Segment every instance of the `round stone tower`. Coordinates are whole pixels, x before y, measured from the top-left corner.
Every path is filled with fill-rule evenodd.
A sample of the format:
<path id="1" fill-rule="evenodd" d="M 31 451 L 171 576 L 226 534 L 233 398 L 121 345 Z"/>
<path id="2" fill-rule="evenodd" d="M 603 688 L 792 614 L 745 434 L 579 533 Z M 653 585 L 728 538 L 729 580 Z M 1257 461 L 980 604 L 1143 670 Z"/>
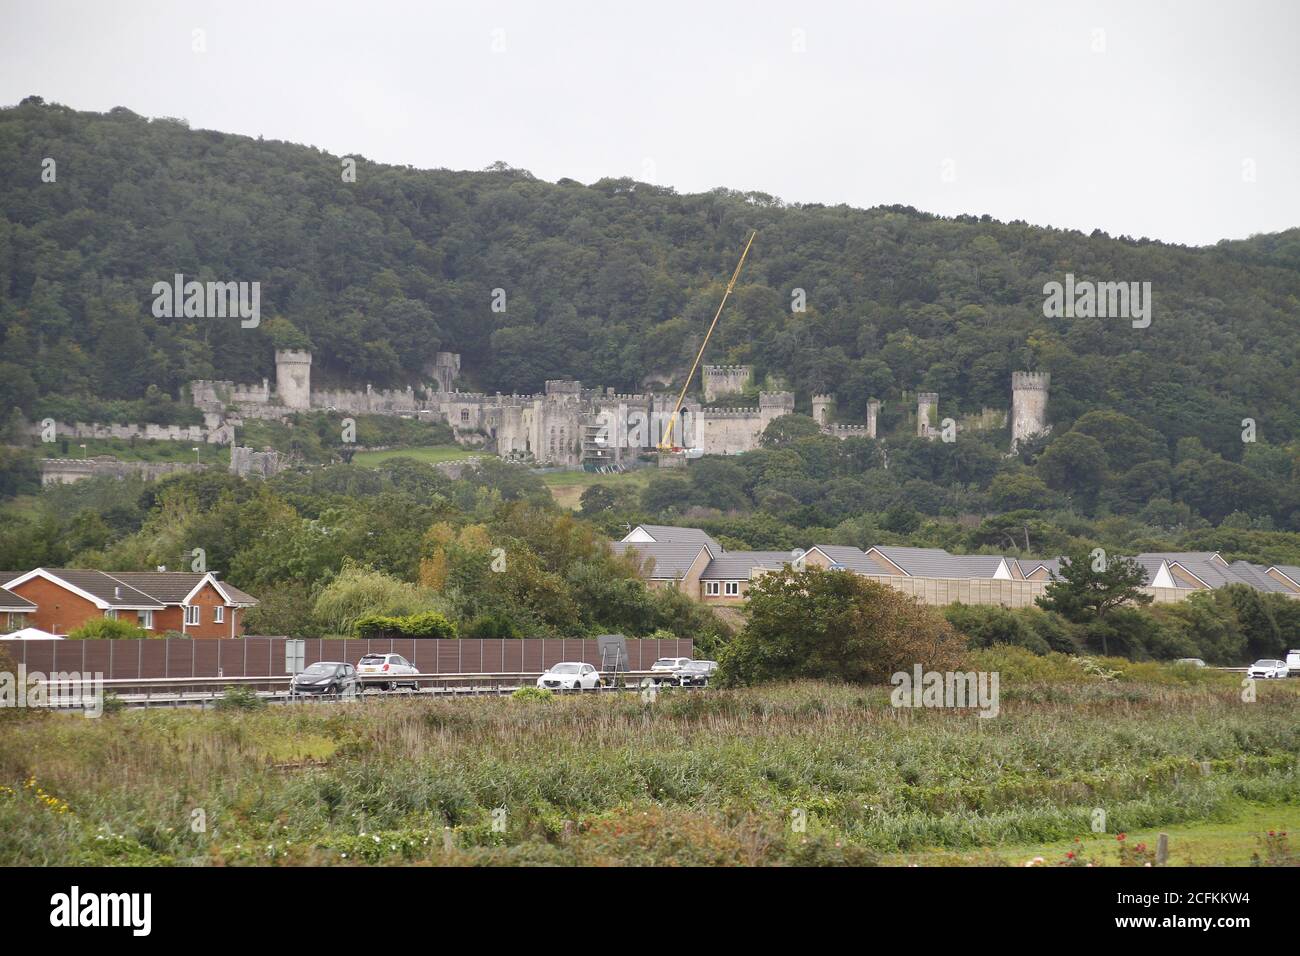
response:
<path id="1" fill-rule="evenodd" d="M 938 411 L 938 393 L 930 392 L 920 392 L 917 397 L 917 437 L 930 437 L 934 433 L 932 417 L 937 417 Z"/>
<path id="2" fill-rule="evenodd" d="M 1050 383 L 1050 372 L 1015 371 L 1012 378 L 1011 437 L 1011 451 L 1015 451 L 1019 442 L 1049 431 L 1046 414 Z"/>
<path id="3" fill-rule="evenodd" d="M 879 412 L 881 405 L 880 400 L 872 398 L 867 402 L 867 418 L 866 423 L 868 436 L 873 439 L 877 437 L 877 428 Z"/>
<path id="4" fill-rule="evenodd" d="M 824 429 L 828 429 L 834 416 L 835 406 L 835 397 L 828 394 L 812 395 L 812 416 L 819 426 Z"/>
<path id="5" fill-rule="evenodd" d="M 294 410 L 305 410 L 310 408 L 310 372 L 312 360 L 311 352 L 304 350 L 275 350 L 276 370 L 276 385 L 279 404 Z"/>

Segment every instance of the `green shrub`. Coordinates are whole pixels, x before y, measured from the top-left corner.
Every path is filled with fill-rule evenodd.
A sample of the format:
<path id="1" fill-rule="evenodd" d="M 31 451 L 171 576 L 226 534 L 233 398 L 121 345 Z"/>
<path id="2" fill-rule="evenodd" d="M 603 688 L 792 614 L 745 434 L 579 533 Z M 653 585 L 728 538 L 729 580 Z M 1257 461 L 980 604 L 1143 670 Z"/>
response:
<path id="1" fill-rule="evenodd" d="M 68 639 L 83 640 L 95 639 L 102 640 L 142 639 L 150 636 L 147 632 L 138 626 L 122 620 L 103 618 L 94 618 L 67 633 Z"/>
<path id="2" fill-rule="evenodd" d="M 267 701 L 258 695 L 254 689 L 244 686 L 234 686 L 226 688 L 224 695 L 216 701 L 214 707 L 219 711 L 242 710 L 258 710 L 267 707 Z"/>
<path id="3" fill-rule="evenodd" d="M 512 698 L 522 700 L 529 700 L 548 701 L 554 698 L 552 691 L 544 688 L 526 686 L 519 688 L 511 694 Z"/>
<path id="4" fill-rule="evenodd" d="M 523 637 L 523 633 L 516 623 L 506 615 L 498 613 L 490 613 L 476 616 L 465 630 L 465 637 L 475 639 L 515 639 Z"/>
<path id="5" fill-rule="evenodd" d="M 1046 654 L 1052 649 L 1046 640 L 1036 633 L 1022 617 L 1012 610 L 998 606 L 953 604 L 944 609 L 944 616 L 960 634 L 966 637 L 970 648 L 982 648 L 997 645 L 1011 645 L 1024 647 L 1038 654 Z"/>
<path id="6" fill-rule="evenodd" d="M 355 623 L 355 631 L 358 636 L 365 638 L 385 638 L 399 636 L 409 638 L 441 638 L 452 639 L 457 637 L 456 626 L 440 613 L 431 611 L 416 614 L 401 616 L 367 615 L 357 619 Z"/>
<path id="7" fill-rule="evenodd" d="M 321 592 L 315 601 L 314 611 L 317 622 L 330 634 L 356 634 L 359 620 L 370 617 L 402 617 L 423 615 L 426 611 L 445 611 L 445 600 L 435 591 L 402 581 L 388 574 L 368 568 L 348 564 Z"/>

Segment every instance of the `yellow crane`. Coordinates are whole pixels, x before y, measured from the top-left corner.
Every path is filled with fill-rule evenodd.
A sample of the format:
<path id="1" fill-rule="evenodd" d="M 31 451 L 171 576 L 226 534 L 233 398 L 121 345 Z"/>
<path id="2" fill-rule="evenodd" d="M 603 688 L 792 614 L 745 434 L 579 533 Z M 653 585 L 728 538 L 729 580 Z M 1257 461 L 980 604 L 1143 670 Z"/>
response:
<path id="1" fill-rule="evenodd" d="M 657 447 L 660 452 L 678 453 L 684 450 L 674 444 L 674 431 L 685 398 L 711 336 L 718 322 L 725 303 L 734 289 L 753 241 L 756 236 L 756 231 L 752 231 L 736 267 L 727 285 L 723 296 L 692 366 L 686 378 L 663 436 Z"/>

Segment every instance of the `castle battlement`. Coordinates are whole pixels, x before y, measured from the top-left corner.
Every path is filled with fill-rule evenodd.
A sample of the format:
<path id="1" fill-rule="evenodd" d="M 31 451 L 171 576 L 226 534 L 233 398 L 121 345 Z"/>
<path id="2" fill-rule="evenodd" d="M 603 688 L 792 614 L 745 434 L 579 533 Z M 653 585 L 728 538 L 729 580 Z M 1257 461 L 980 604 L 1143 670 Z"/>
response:
<path id="1" fill-rule="evenodd" d="M 461 442 L 486 446 L 506 458 L 545 461 L 567 468 L 622 463 L 624 456 L 654 449 L 656 437 L 642 427 L 645 414 L 666 418 L 676 407 L 677 392 L 616 393 L 612 388 L 584 388 L 579 380 L 546 380 L 544 393 L 503 395 L 452 390 L 460 369 L 459 353 L 438 352 L 424 368 L 436 380 L 437 392 L 416 385 L 376 390 L 368 383 L 363 390 L 312 390 L 310 379 L 312 356 L 308 350 L 276 350 L 276 383 L 246 384 L 217 380 L 194 380 L 189 384 L 192 403 L 204 411 L 205 427 L 111 426 L 150 437 L 226 443 L 243 418 L 285 420 L 297 411 L 326 408 L 352 414 L 371 414 L 446 420 Z M 759 392 L 757 407 L 710 408 L 693 399 L 682 404 L 679 421 L 682 439 L 707 454 L 738 454 L 758 448 L 762 429 L 774 419 L 795 411 L 795 394 L 769 376 L 768 391 Z M 1013 452 L 1017 441 L 1049 431 L 1046 412 L 1050 373 L 1042 372 L 1014 371 L 1011 416 Z M 876 438 L 881 402 L 873 397 L 867 402 L 865 423 L 832 423 L 837 398 L 831 393 L 812 394 L 813 417 L 828 436 Z M 718 395 L 740 393 L 754 378 L 750 365 L 703 365 L 706 402 L 711 388 Z M 917 401 L 917 435 L 934 438 L 939 396 L 936 392 L 903 393 L 903 401 Z M 614 416 L 619 434 L 638 435 L 629 445 L 590 447 L 580 437 Z M 995 427 L 1001 416 L 987 409 L 977 416 L 963 416 L 963 427 Z"/>
<path id="2" fill-rule="evenodd" d="M 1050 386 L 1051 373 L 1046 372 L 1014 371 L 1012 375 L 1012 390 L 1034 389 L 1041 390 L 1048 390 Z"/>

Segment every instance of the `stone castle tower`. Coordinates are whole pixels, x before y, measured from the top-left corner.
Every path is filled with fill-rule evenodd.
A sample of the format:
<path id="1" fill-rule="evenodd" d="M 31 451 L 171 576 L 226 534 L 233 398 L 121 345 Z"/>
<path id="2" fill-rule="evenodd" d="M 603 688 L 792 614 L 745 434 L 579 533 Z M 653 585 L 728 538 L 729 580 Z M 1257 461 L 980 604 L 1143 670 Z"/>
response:
<path id="1" fill-rule="evenodd" d="M 922 392 L 917 394 L 917 437 L 932 437 L 935 432 L 932 417 L 937 417 L 938 411 L 938 393 L 930 392 Z"/>
<path id="2" fill-rule="evenodd" d="M 829 429 L 835 413 L 835 399 L 833 395 L 827 394 L 818 394 L 811 397 L 812 415 L 818 426 L 824 429 Z"/>
<path id="3" fill-rule="evenodd" d="M 753 365 L 703 365 L 702 371 L 703 394 L 706 402 L 711 402 L 722 396 L 741 393 L 752 379 Z"/>
<path id="4" fill-rule="evenodd" d="M 1015 371 L 1012 377 L 1011 436 L 1011 450 L 1015 453 L 1018 443 L 1049 431 L 1046 415 L 1050 384 L 1050 372 Z"/>
<path id="5" fill-rule="evenodd" d="M 305 350 L 275 350 L 277 396 L 280 404 L 293 410 L 305 410 L 310 408 L 311 402 L 310 372 L 312 361 L 311 353 Z"/>
<path id="6" fill-rule="evenodd" d="M 873 399 L 868 400 L 867 409 L 867 419 L 866 424 L 867 432 L 867 436 L 873 439 L 877 437 L 877 426 L 881 402 L 877 399 Z"/>

